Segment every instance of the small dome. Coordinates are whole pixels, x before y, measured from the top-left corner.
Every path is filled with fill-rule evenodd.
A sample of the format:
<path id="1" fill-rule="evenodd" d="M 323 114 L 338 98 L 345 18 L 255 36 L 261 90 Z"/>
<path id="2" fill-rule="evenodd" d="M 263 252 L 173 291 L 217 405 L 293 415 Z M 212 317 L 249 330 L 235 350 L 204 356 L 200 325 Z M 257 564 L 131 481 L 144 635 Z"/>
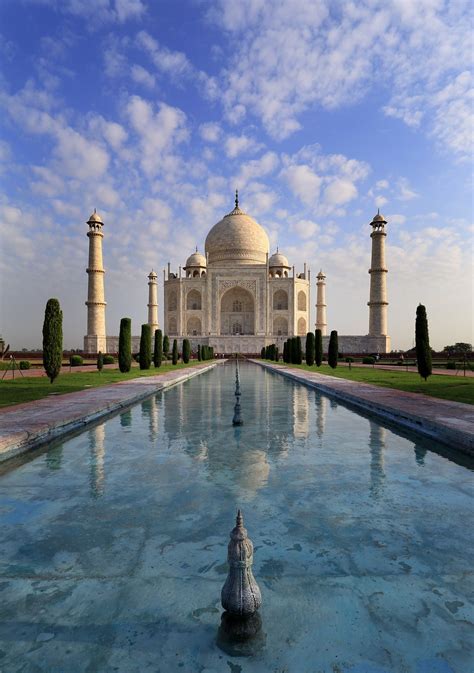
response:
<path id="1" fill-rule="evenodd" d="M 277 250 L 277 252 L 270 257 L 269 262 L 269 266 L 272 267 L 285 267 L 290 268 L 289 265 L 287 258 L 281 253 Z"/>
<path id="2" fill-rule="evenodd" d="M 185 269 L 191 267 L 206 267 L 206 257 L 196 250 L 191 256 L 187 259 Z"/>
<path id="3" fill-rule="evenodd" d="M 157 276 L 156 272 L 153 271 L 155 270 L 152 270 L 149 275 L 148 278 L 157 278 Z"/>
<path id="4" fill-rule="evenodd" d="M 96 223 L 103 224 L 103 222 L 101 216 L 97 213 L 96 209 L 93 210 L 95 211 L 91 214 L 87 223 Z"/>
<path id="5" fill-rule="evenodd" d="M 378 212 L 374 217 L 372 221 L 374 223 L 382 223 L 386 224 L 387 222 L 384 216 L 378 211 Z"/>
<path id="6" fill-rule="evenodd" d="M 317 275 L 317 278 L 320 279 L 325 279 L 326 277 L 327 276 L 323 273 L 322 268 Z"/>

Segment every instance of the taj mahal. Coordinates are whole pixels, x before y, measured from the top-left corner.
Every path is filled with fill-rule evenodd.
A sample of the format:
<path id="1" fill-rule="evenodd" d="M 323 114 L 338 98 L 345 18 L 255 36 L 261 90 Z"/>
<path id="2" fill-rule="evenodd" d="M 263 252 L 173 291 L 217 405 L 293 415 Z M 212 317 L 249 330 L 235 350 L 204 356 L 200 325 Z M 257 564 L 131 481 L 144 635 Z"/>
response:
<path id="1" fill-rule="evenodd" d="M 311 287 L 311 272 L 307 263 L 298 273 L 281 251 L 270 254 L 269 238 L 263 227 L 241 209 L 236 191 L 234 208 L 210 229 L 205 241 L 203 254 L 196 249 L 178 271 L 172 271 L 170 262 L 163 272 L 163 302 L 164 316 L 163 333 L 181 343 L 183 338 L 189 338 L 193 351 L 200 344 L 212 345 L 216 353 L 259 353 L 263 346 L 275 343 L 282 349 L 284 341 L 290 336 L 304 336 L 315 328 L 322 330 L 323 346 L 327 351 L 326 275 L 321 271 L 316 275 L 316 325 L 310 325 Z M 384 353 L 390 351 L 390 338 L 387 333 L 387 302 L 385 250 L 386 219 L 378 212 L 371 222 L 372 253 L 370 270 L 369 327 L 367 335 L 339 335 L 339 350 L 345 353 Z M 84 339 L 84 352 L 90 354 L 99 352 L 114 353 L 118 351 L 118 336 L 108 336 L 106 330 L 105 272 L 102 251 L 104 222 L 95 210 L 88 220 L 89 250 L 87 316 L 87 333 Z M 153 333 L 158 327 L 158 276 L 152 270 L 148 276 L 148 321 Z M 133 337 L 132 349 L 139 350 L 139 337 Z"/>

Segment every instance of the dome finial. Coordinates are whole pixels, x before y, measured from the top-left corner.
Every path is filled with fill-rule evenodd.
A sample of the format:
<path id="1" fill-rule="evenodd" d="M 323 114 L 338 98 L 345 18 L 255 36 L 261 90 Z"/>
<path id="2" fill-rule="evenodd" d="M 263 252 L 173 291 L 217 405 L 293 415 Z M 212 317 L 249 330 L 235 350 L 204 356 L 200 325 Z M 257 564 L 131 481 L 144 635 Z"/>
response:
<path id="1" fill-rule="evenodd" d="M 238 189 L 236 189 L 235 192 L 235 207 L 238 208 L 239 206 L 238 193 Z"/>
<path id="2" fill-rule="evenodd" d="M 198 247 L 196 244 L 195 249 L 196 254 L 198 251 Z"/>
<path id="3" fill-rule="evenodd" d="M 377 214 L 380 215 L 380 208 L 378 208 L 378 210 Z"/>

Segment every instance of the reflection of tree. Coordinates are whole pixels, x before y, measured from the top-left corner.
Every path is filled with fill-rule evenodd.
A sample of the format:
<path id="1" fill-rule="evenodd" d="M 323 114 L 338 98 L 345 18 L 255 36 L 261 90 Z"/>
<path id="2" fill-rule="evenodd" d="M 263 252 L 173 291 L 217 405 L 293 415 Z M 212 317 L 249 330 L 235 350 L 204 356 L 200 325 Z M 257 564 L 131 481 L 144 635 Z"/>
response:
<path id="1" fill-rule="evenodd" d="M 102 496 L 105 489 L 105 471 L 104 467 L 105 453 L 105 422 L 92 428 L 89 432 L 90 462 L 90 477 L 89 481 L 92 496 L 95 498 Z"/>
<path id="2" fill-rule="evenodd" d="M 415 444 L 414 450 L 416 463 L 421 466 L 425 466 L 425 458 L 427 451 L 427 449 L 422 446 L 418 445 L 420 444 Z"/>
<path id="3" fill-rule="evenodd" d="M 46 454 L 46 465 L 48 469 L 53 470 L 58 470 L 61 468 L 61 464 L 63 451 L 63 444 L 61 443 L 48 450 Z"/>
<path id="4" fill-rule="evenodd" d="M 127 409 L 120 414 L 120 425 L 123 427 L 130 427 L 132 424 L 132 411 L 131 409 Z"/>
<path id="5" fill-rule="evenodd" d="M 381 494 L 385 477 L 384 468 L 384 453 L 386 436 L 386 432 L 385 428 L 375 422 L 369 421 L 370 425 L 369 446 L 371 455 L 370 472 L 370 481 L 371 483 L 370 490 L 372 497 L 377 497 Z"/>

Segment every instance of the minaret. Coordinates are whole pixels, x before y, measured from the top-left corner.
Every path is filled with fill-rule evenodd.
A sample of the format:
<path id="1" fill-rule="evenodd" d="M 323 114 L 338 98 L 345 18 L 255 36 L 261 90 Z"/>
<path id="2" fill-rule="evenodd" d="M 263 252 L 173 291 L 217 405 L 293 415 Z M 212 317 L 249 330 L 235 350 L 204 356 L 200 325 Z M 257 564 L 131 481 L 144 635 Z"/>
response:
<path id="1" fill-rule="evenodd" d="M 327 332 L 326 305 L 325 293 L 326 289 L 326 277 L 321 269 L 317 276 L 317 292 L 316 315 L 316 329 L 320 329 L 322 336 L 326 336 Z"/>
<path id="2" fill-rule="evenodd" d="M 152 337 L 153 337 L 155 332 L 158 328 L 158 297 L 157 274 L 152 270 L 148 276 L 149 282 L 148 281 L 149 291 L 148 314 L 148 324 L 150 325 Z"/>
<path id="3" fill-rule="evenodd" d="M 87 334 L 84 340 L 84 351 L 90 353 L 107 352 L 106 339 L 105 312 L 106 302 L 105 303 L 103 256 L 102 255 L 103 223 L 99 214 L 95 210 L 88 220 L 89 230 L 86 234 L 89 238 L 89 262 L 87 270 L 88 278 L 87 322 Z"/>
<path id="4" fill-rule="evenodd" d="M 387 270 L 385 262 L 385 239 L 386 237 L 385 226 L 387 222 L 382 214 L 378 211 L 371 223 L 373 230 L 371 234 L 372 242 L 372 249 L 371 268 L 369 269 L 370 279 L 370 299 L 368 303 L 369 309 L 369 336 L 387 336 L 387 308 L 388 304 L 387 299 L 386 278 Z"/>

